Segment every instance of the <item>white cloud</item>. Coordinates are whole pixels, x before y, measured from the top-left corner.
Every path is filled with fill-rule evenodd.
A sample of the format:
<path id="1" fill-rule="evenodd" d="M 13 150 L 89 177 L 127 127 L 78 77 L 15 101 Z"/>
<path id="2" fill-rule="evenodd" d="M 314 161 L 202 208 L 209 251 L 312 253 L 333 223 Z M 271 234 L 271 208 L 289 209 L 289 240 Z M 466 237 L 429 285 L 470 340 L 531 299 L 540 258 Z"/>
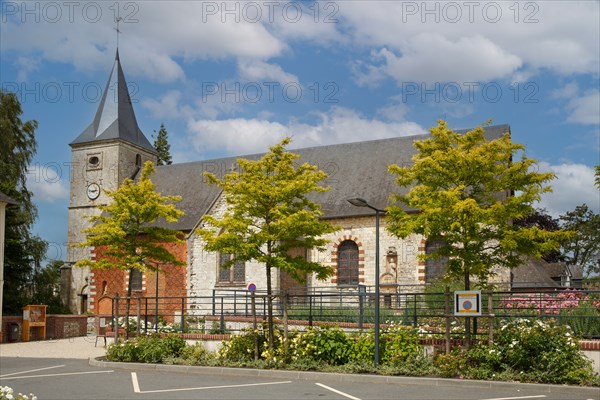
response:
<path id="1" fill-rule="evenodd" d="M 571 163 L 565 163 L 558 165 L 552 165 L 546 162 L 540 162 L 539 167 L 540 171 L 547 172 L 552 172 L 558 177 L 550 183 L 554 192 L 544 194 L 538 207 L 545 208 L 552 216 L 556 217 L 574 209 L 578 205 L 585 203 L 593 210 L 597 213 L 600 212 L 600 192 L 594 185 L 594 171 L 593 167 L 581 164 Z"/>
<path id="2" fill-rule="evenodd" d="M 34 201 L 45 203 L 53 203 L 58 200 L 69 199 L 69 189 L 66 182 L 63 179 L 61 167 L 55 163 L 50 163 L 46 164 L 35 164 L 28 169 L 27 176 L 27 188 L 34 193 Z"/>
<path id="3" fill-rule="evenodd" d="M 353 110 L 337 107 L 326 113 L 318 114 L 320 121 L 314 125 L 292 121 L 286 124 L 257 119 L 195 120 L 188 123 L 191 142 L 197 152 L 204 153 L 216 151 L 234 155 L 262 152 L 285 136 L 293 136 L 293 148 L 299 148 L 337 143 L 341 143 L 422 134 L 427 131 L 414 122 L 386 122 L 379 120 L 365 118 Z"/>
<path id="4" fill-rule="evenodd" d="M 258 60 L 247 59 L 238 61 L 238 66 L 240 77 L 244 80 L 252 82 L 262 82 L 267 81 L 274 82 L 278 82 L 282 84 L 293 82 L 299 83 L 298 77 L 292 74 L 286 73 L 278 64 L 271 64 Z"/>
<path id="5" fill-rule="evenodd" d="M 591 125 L 600 125 L 600 90 L 592 90 L 579 97 L 574 98 L 569 101 L 567 108 L 570 112 L 570 114 L 567 119 L 570 122 Z"/>
<path id="6" fill-rule="evenodd" d="M 465 37 L 452 41 L 437 33 L 423 33 L 413 37 L 411 41 L 403 47 L 400 55 L 384 47 L 377 55 L 386 61 L 378 68 L 399 82 L 415 81 L 420 82 L 457 82 L 461 83 L 470 82 L 487 81 L 508 76 L 518 69 L 523 64 L 519 58 L 507 52 L 491 41 L 481 36 Z"/>

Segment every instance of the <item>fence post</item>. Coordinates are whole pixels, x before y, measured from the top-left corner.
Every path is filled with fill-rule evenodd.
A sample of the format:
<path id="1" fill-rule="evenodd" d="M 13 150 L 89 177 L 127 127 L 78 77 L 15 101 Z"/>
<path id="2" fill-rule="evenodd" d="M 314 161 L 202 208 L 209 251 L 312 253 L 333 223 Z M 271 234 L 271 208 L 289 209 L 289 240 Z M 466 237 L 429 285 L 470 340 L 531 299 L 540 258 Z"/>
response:
<path id="1" fill-rule="evenodd" d="M 212 291 L 212 314 L 213 316 L 216 315 L 216 299 L 215 294 L 216 296 L 216 291 L 214 288 Z"/>
<path id="2" fill-rule="evenodd" d="M 288 301 L 288 296 L 287 292 L 284 292 L 283 297 L 283 313 L 284 335 L 284 354 L 287 358 L 288 350 L 288 305 L 287 307 Z"/>
<path id="3" fill-rule="evenodd" d="M 361 331 L 363 329 L 364 315 L 364 299 L 366 292 L 366 287 L 363 285 L 359 285 L 358 290 L 359 288 L 359 319 L 358 326 Z"/>
<path id="4" fill-rule="evenodd" d="M 183 296 L 181 299 L 181 332 L 184 333 L 185 327 L 185 313 L 184 315 L 185 307 L 185 299 Z"/>
<path id="5" fill-rule="evenodd" d="M 493 334 L 494 320 L 495 314 L 494 316 L 493 299 L 493 290 L 491 284 L 488 288 L 488 313 L 489 323 L 488 330 L 489 328 L 488 334 L 488 338 L 490 346 L 492 344 L 494 339 Z"/>
<path id="6" fill-rule="evenodd" d="M 116 328 L 114 331 L 115 335 L 114 338 L 115 344 L 118 340 L 119 324 L 118 319 L 119 321 L 119 297 L 118 293 L 117 293 L 114 300 L 115 302 L 115 318 L 116 324 L 115 322 Z"/>
<path id="7" fill-rule="evenodd" d="M 141 299 L 139 295 L 138 294 L 137 305 L 137 312 L 136 319 L 137 317 L 136 324 L 136 336 L 140 336 L 140 332 L 141 332 L 140 328 L 141 312 Z"/>
<path id="8" fill-rule="evenodd" d="M 146 296 L 145 301 L 145 308 L 144 325 L 144 333 L 147 333 L 148 319 L 148 299 Z"/>
<path id="9" fill-rule="evenodd" d="M 445 296 L 444 304 L 445 314 L 445 353 L 448 354 L 450 353 L 451 347 L 450 326 L 451 324 L 450 309 L 450 303 L 451 295 L 449 286 L 446 286 L 444 294 Z"/>
<path id="10" fill-rule="evenodd" d="M 310 296 L 309 299 L 309 316 L 308 320 L 309 322 L 309 326 L 313 326 L 312 306 L 312 300 L 313 296 Z"/>
<path id="11" fill-rule="evenodd" d="M 220 323 L 220 331 L 223 335 L 225 333 L 225 329 L 224 310 L 224 299 L 225 298 L 221 297 L 221 304 Z"/>
<path id="12" fill-rule="evenodd" d="M 417 296 L 415 293 L 413 296 L 414 301 L 413 304 L 413 327 L 416 328 L 417 326 Z"/>
<path id="13" fill-rule="evenodd" d="M 234 299 L 233 314 L 234 316 L 237 315 L 237 290 L 234 290 Z"/>
<path id="14" fill-rule="evenodd" d="M 259 351 L 257 325 L 256 306 L 255 297 L 255 293 L 253 290 L 251 294 L 252 318 L 253 316 L 253 325 L 254 347 L 254 357 L 255 361 L 258 360 L 259 355 Z"/>

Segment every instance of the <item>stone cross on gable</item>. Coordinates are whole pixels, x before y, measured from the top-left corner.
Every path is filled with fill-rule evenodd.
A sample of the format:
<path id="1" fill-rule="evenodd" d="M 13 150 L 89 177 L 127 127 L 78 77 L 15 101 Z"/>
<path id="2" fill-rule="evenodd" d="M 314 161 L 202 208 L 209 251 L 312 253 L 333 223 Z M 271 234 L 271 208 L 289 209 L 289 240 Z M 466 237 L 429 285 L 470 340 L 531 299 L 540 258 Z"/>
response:
<path id="1" fill-rule="evenodd" d="M 116 28 L 114 28 L 116 32 L 117 38 L 117 50 L 119 46 L 119 35 L 121 32 L 119 29 L 119 24 L 122 20 L 122 18 L 121 17 L 117 17 L 115 18 Z"/>

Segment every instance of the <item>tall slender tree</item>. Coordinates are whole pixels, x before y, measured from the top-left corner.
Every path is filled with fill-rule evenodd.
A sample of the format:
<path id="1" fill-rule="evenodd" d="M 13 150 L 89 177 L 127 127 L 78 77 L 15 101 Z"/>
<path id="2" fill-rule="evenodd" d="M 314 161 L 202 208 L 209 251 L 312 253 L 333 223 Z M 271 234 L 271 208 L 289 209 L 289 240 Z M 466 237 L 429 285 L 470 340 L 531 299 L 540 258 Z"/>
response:
<path id="1" fill-rule="evenodd" d="M 7 195 L 18 202 L 18 206 L 9 207 L 6 212 L 5 251 L 4 286 L 4 295 L 3 310 L 8 314 L 17 314 L 21 312 L 21 308 L 28 300 L 29 288 L 35 264 L 39 265 L 45 256 L 46 242 L 31 233 L 34 222 L 37 217 L 37 210 L 32 199 L 33 194 L 28 190 L 26 182 L 28 169 L 37 148 L 35 137 L 35 131 L 38 125 L 35 120 L 21 121 L 22 109 L 16 94 L 0 90 L 0 190 Z"/>
<path id="2" fill-rule="evenodd" d="M 307 162 L 296 167 L 294 163 L 299 156 L 284 149 L 292 141 L 287 137 L 258 160 L 237 159 L 240 171 L 232 171 L 220 179 L 210 172 L 204 174 L 210 182 L 222 188 L 227 208 L 221 219 L 209 214 L 203 218 L 205 226 L 197 231 L 205 241 L 205 249 L 231 255 L 229 262 L 224 264 L 225 269 L 237 263 L 253 260 L 264 263 L 266 272 L 268 316 L 268 338 L 270 349 L 274 345 L 272 273 L 274 268 L 284 271 L 298 281 L 303 281 L 307 273 L 315 273 L 318 279 L 325 279 L 333 274 L 332 268 L 290 254 L 290 250 L 295 248 L 312 249 L 323 249 L 327 242 L 322 235 L 335 232 L 337 228 L 319 218 L 322 214 L 319 205 L 309 200 L 308 195 L 315 192 L 323 192 L 330 189 L 319 184 L 326 179 L 327 174 Z"/>
<path id="3" fill-rule="evenodd" d="M 163 123 L 162 122 L 160 128 L 154 142 L 154 146 L 158 153 L 158 165 L 172 165 L 172 158 L 170 154 L 170 145 L 168 142 L 168 133 Z"/>
<path id="4" fill-rule="evenodd" d="M 86 259 L 79 261 L 74 265 L 102 269 L 121 269 L 129 272 L 129 282 L 133 281 L 133 269 L 157 271 L 160 264 L 185 265 L 162 244 L 181 242 L 181 232 L 156 225 L 159 218 L 169 222 L 176 222 L 184 213 L 173 204 L 181 199 L 179 196 L 163 196 L 156 191 L 150 177 L 155 170 L 155 165 L 149 160 L 144 165 L 138 183 L 127 178 L 116 191 L 105 190 L 110 199 L 109 204 L 98 206 L 103 214 L 88 218 L 95 224 L 84 231 L 88 236 L 85 242 L 76 245 L 80 247 L 92 246 L 103 249 L 102 256 L 98 259 Z M 130 301 L 132 288 L 130 284 L 127 291 L 126 317 L 129 318 Z M 148 263 L 149 259 L 156 263 Z"/>

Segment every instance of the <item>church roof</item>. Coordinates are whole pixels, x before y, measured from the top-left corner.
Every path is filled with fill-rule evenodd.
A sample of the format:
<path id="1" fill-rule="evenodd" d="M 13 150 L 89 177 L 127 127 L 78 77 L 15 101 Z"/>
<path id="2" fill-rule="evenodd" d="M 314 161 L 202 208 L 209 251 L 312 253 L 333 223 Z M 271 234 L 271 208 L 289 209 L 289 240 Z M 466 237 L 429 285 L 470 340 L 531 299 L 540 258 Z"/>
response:
<path id="1" fill-rule="evenodd" d="M 418 135 L 416 136 L 403 136 L 387 139 L 331 145 L 293 150 L 292 151 L 301 156 L 298 162 L 307 162 L 317 166 L 330 175 L 324 184 L 331 187 L 331 191 L 312 194 L 312 200 L 321 204 L 325 218 L 349 217 L 356 216 L 373 215 L 374 211 L 368 208 L 352 206 L 346 199 L 359 197 L 367 200 L 370 205 L 381 209 L 387 207 L 390 194 L 402 190 L 394 183 L 394 177 L 387 171 L 390 164 L 406 164 L 412 162 L 412 157 L 416 151 L 413 145 L 413 141 L 423 139 L 430 135 Z M 183 199 L 176 206 L 186 213 L 177 223 L 169 224 L 169 229 L 192 230 L 221 194 L 220 188 L 208 183 L 203 176 L 203 172 L 211 172 L 220 177 L 229 171 L 238 158 L 257 159 L 263 154 L 231 157 L 187 163 L 159 166 L 152 178 L 158 191 L 165 195 L 180 195 Z M 488 139 L 495 139 L 510 131 L 509 125 L 497 125 L 485 128 Z"/>
<path id="2" fill-rule="evenodd" d="M 120 139 L 145 149 L 153 153 L 157 152 L 145 136 L 138 126 L 127 85 L 121 65 L 117 49 L 115 60 L 99 106 L 93 122 L 70 144 L 71 146 L 86 143 L 86 144 L 110 140 Z"/>

